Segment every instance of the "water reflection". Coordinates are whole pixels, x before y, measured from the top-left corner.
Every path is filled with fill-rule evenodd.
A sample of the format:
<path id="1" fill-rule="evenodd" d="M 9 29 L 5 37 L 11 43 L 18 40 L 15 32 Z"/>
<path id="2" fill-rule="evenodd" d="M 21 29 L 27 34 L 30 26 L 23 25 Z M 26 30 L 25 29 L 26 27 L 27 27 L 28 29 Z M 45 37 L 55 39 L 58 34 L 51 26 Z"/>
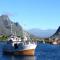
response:
<path id="1" fill-rule="evenodd" d="M 2 54 L 2 46 L 4 45 L 0 44 L 0 60 L 60 60 L 60 45 L 56 45 L 44 44 L 38 44 L 36 49 L 35 56 L 17 56 L 5 55 Z"/>
<path id="2" fill-rule="evenodd" d="M 1 60 L 35 60 L 35 56 L 14 56 L 6 55 L 2 55 Z"/>

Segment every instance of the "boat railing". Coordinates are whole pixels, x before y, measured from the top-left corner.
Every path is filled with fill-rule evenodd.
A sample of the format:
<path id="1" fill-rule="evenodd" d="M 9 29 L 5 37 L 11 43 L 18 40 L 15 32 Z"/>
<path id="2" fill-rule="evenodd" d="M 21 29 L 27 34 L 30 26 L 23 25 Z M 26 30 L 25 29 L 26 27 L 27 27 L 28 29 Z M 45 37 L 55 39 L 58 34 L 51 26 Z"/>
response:
<path id="1" fill-rule="evenodd" d="M 36 42 L 30 41 L 13 41 L 9 40 L 11 41 L 0 41 L 8 44 L 18 43 L 19 45 L 19 43 L 24 45 L 29 44 L 36 44 Z"/>

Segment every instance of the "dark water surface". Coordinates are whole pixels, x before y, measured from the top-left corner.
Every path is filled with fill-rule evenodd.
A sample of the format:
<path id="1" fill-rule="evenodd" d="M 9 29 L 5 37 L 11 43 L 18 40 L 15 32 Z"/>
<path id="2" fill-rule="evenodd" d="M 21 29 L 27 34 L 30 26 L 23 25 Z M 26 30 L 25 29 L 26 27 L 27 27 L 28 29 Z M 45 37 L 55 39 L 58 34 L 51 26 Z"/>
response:
<path id="1" fill-rule="evenodd" d="M 0 42 L 0 60 L 60 60 L 60 45 L 56 45 L 44 44 L 41 43 L 40 45 L 39 43 L 35 51 L 35 56 L 17 56 L 7 55 L 3 55 L 2 49 L 4 45 L 4 43 Z"/>

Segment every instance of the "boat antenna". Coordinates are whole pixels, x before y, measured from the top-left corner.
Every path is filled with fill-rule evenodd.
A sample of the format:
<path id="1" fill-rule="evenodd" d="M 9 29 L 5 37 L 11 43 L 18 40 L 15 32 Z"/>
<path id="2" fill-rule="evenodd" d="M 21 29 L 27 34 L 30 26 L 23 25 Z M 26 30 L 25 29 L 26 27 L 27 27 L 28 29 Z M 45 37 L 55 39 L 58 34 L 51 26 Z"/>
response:
<path id="1" fill-rule="evenodd" d="M 11 25 L 11 35 L 13 33 L 12 30 L 12 22 Z"/>

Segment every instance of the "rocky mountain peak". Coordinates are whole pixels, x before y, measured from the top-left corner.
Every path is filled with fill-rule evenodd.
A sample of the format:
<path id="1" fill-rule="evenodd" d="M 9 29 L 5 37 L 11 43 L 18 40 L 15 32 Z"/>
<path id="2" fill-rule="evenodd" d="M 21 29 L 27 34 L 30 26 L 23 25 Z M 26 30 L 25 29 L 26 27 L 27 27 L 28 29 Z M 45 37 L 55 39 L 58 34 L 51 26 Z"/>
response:
<path id="1" fill-rule="evenodd" d="M 9 20 L 9 19 L 8 15 L 2 15 L 0 16 L 2 20 Z"/>
<path id="2" fill-rule="evenodd" d="M 12 34 L 15 34 L 15 32 L 17 36 L 23 37 L 23 35 L 28 37 L 26 38 L 29 38 L 29 33 L 28 33 L 25 31 L 23 29 L 21 25 L 17 22 L 15 22 L 11 21 L 9 17 L 7 16 L 9 15 L 1 15 L 0 18 L 0 35 L 5 35 L 10 36 L 11 34 L 11 23 L 12 25 Z M 24 33 L 22 32 L 24 31 Z"/>
<path id="3" fill-rule="evenodd" d="M 21 35 L 22 33 L 22 28 L 20 24 L 19 26 L 17 22 L 15 25 L 15 22 L 11 21 L 9 17 L 7 16 L 9 15 L 1 15 L 0 18 L 0 36 L 1 34 L 6 35 L 10 35 L 11 33 L 11 23 L 14 25 L 12 27 L 13 33 L 17 32 L 17 35 Z"/>

